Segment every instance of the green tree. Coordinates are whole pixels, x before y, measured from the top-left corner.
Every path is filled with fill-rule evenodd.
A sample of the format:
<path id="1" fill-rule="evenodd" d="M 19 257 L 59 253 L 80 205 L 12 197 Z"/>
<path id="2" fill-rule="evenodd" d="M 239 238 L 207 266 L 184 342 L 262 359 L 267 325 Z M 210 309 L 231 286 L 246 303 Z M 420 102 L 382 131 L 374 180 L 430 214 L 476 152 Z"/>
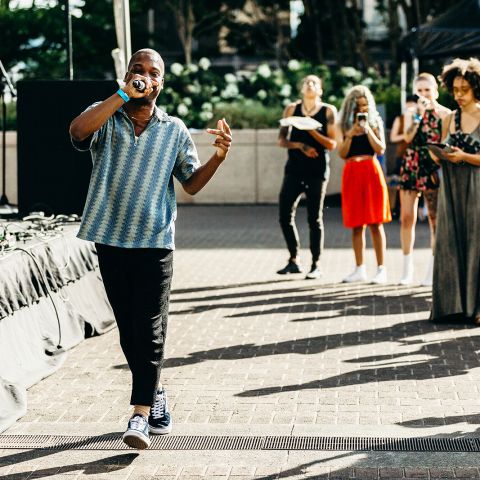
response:
<path id="1" fill-rule="evenodd" d="M 192 63 L 192 53 L 194 40 L 198 40 L 202 36 L 216 32 L 218 38 L 218 33 L 225 20 L 229 15 L 230 10 L 238 7 L 242 2 L 239 0 L 229 0 L 228 2 L 220 0 L 207 0 L 203 1 L 187 0 L 166 0 L 165 4 L 172 12 L 175 18 L 178 34 L 183 48 L 185 61 L 188 64 Z"/>
<path id="2" fill-rule="evenodd" d="M 290 39 L 289 10 L 289 1 L 285 0 L 244 0 L 237 3 L 237 9 L 224 19 L 229 33 L 225 36 L 229 46 L 234 47 L 239 54 L 250 55 L 260 55 L 274 57 L 279 65 L 289 58 L 288 46 Z"/>

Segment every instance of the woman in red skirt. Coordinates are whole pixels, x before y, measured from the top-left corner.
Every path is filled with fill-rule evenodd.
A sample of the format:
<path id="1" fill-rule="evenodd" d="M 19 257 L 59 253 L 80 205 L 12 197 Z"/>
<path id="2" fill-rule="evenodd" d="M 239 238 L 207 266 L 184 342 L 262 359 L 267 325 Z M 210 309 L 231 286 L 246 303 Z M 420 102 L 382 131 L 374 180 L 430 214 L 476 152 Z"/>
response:
<path id="1" fill-rule="evenodd" d="M 367 280 L 364 261 L 365 241 L 365 226 L 369 227 L 378 265 L 376 273 L 371 282 L 377 284 L 387 283 L 387 274 L 384 262 L 386 243 L 383 223 L 391 221 L 391 216 L 387 188 L 384 175 L 376 156 L 385 152 L 385 142 L 382 121 L 377 111 L 374 99 L 369 89 L 362 85 L 352 87 L 344 100 L 339 115 L 339 124 L 337 128 L 339 154 L 345 161 L 342 179 L 342 210 L 344 225 L 348 228 L 352 228 L 352 242 L 356 264 L 355 270 L 342 281 L 348 283 Z"/>

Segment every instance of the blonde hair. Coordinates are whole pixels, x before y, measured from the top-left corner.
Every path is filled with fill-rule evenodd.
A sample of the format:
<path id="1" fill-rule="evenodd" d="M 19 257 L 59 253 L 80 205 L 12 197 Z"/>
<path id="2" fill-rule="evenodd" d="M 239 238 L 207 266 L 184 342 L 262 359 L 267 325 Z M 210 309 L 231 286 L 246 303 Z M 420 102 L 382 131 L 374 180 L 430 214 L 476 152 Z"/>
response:
<path id="1" fill-rule="evenodd" d="M 439 95 L 438 88 L 438 84 L 436 79 L 432 74 L 425 72 L 423 72 L 418 75 L 415 79 L 414 84 L 416 85 L 418 82 L 423 81 L 429 82 L 431 86 L 433 91 L 433 97 L 435 100 L 438 99 Z"/>
<path id="2" fill-rule="evenodd" d="M 432 74 L 425 72 L 421 72 L 415 79 L 415 83 L 419 82 L 420 81 L 427 81 L 431 83 L 437 90 L 438 88 L 438 84 L 436 78 Z"/>
<path id="3" fill-rule="evenodd" d="M 357 100 L 361 98 L 366 98 L 368 105 L 368 123 L 373 128 L 379 128 L 382 122 L 379 114 L 376 108 L 376 104 L 373 96 L 369 88 L 363 85 L 356 85 L 348 91 L 344 100 L 343 100 L 339 115 L 339 122 L 343 132 L 349 130 L 353 125 L 355 121 L 354 117 L 357 106 Z"/>

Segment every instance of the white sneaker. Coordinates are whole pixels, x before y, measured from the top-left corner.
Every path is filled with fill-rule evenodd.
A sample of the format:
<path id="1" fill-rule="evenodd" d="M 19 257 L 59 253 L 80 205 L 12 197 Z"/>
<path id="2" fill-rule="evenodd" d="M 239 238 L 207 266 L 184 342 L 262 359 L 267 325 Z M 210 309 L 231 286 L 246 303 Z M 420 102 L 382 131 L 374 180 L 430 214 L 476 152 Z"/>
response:
<path id="1" fill-rule="evenodd" d="M 435 256 L 431 255 L 427 269 L 426 275 L 421 284 L 423 286 L 432 286 L 433 282 L 433 271 L 434 257 Z"/>
<path id="2" fill-rule="evenodd" d="M 356 267 L 353 273 L 352 273 L 346 277 L 342 280 L 343 283 L 364 282 L 367 280 L 366 268 L 364 264 L 361 265 Z"/>
<path id="3" fill-rule="evenodd" d="M 377 267 L 377 271 L 374 277 L 372 278 L 371 283 L 374 284 L 386 284 L 387 282 L 387 271 L 385 266 L 381 265 Z"/>
<path id="4" fill-rule="evenodd" d="M 413 279 L 414 271 L 412 255 L 413 254 L 403 255 L 403 273 L 401 278 L 399 282 L 400 285 L 409 285 L 413 283 Z"/>

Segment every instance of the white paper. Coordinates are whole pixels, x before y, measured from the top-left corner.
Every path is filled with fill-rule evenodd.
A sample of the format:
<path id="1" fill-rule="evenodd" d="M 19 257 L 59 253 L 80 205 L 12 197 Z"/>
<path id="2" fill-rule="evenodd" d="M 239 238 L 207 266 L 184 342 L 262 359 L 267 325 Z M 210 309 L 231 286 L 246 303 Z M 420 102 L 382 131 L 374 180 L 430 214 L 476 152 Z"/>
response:
<path id="1" fill-rule="evenodd" d="M 283 127 L 292 126 L 300 130 L 315 130 L 321 128 L 322 124 L 316 120 L 310 117 L 296 116 L 289 116 L 291 117 L 282 118 L 280 121 L 280 125 Z"/>

